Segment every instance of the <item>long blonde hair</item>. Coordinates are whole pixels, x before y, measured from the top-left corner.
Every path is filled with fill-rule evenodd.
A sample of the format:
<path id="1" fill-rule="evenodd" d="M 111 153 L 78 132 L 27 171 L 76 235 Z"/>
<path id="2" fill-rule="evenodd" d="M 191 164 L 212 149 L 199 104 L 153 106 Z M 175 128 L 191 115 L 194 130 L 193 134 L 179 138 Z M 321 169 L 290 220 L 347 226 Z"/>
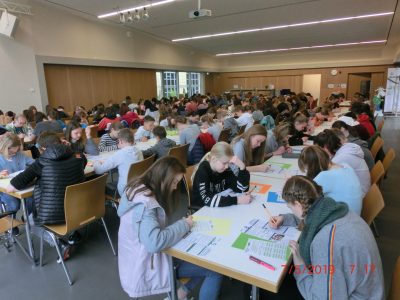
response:
<path id="1" fill-rule="evenodd" d="M 267 132 L 264 126 L 260 125 L 261 124 L 256 124 L 242 134 L 238 136 L 232 141 L 232 145 L 238 142 L 243 138 L 244 142 L 244 147 L 245 155 L 244 162 L 246 166 L 253 166 L 258 165 L 264 162 L 265 148 L 266 141 L 262 142 L 260 146 L 252 150 L 251 143 L 251 137 L 257 135 L 261 135 L 267 137 Z"/>
<path id="2" fill-rule="evenodd" d="M 9 133 L 11 134 L 6 134 L 0 138 L 0 154 L 4 156 L 7 160 L 9 158 L 8 153 L 8 149 L 11 147 L 15 147 L 19 146 L 20 148 L 19 150 L 21 150 L 21 142 L 20 138 L 15 134 L 13 134 Z"/>
<path id="3" fill-rule="evenodd" d="M 217 142 L 207 154 L 205 154 L 201 160 L 198 165 L 196 165 L 191 177 L 192 181 L 193 182 L 195 174 L 198 170 L 198 166 L 204 161 L 206 161 L 210 162 L 211 158 L 211 157 L 215 157 L 218 160 L 228 157 L 230 158 L 234 156 L 234 153 L 231 145 L 225 142 Z"/>

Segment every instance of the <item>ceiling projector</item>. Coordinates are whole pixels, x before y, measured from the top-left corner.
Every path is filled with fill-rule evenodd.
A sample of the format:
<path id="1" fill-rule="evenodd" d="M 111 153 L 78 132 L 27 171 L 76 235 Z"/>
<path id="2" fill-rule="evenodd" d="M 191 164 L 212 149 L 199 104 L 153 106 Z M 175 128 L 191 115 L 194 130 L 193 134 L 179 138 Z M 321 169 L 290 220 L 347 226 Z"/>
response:
<path id="1" fill-rule="evenodd" d="M 190 11 L 189 14 L 189 18 L 196 19 L 194 18 L 206 17 L 210 17 L 212 14 L 211 10 L 205 9 L 197 9 L 199 10 Z"/>

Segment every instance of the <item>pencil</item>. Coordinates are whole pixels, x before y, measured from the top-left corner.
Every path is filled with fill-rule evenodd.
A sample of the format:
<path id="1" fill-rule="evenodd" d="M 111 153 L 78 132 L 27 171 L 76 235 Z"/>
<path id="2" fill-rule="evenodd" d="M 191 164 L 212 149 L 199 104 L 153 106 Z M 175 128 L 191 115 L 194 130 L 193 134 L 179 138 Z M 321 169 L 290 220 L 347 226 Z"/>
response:
<path id="1" fill-rule="evenodd" d="M 254 185 L 252 189 L 247 192 L 250 194 L 256 189 L 256 185 Z"/>

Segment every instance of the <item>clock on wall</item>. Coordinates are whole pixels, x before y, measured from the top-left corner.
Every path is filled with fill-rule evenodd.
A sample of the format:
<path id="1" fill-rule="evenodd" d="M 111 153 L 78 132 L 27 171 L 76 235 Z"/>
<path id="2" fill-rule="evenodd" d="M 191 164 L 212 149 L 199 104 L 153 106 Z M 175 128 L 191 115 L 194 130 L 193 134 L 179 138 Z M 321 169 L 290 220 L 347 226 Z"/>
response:
<path id="1" fill-rule="evenodd" d="M 338 74 L 338 70 L 334 69 L 333 69 L 330 71 L 331 75 L 336 76 Z"/>

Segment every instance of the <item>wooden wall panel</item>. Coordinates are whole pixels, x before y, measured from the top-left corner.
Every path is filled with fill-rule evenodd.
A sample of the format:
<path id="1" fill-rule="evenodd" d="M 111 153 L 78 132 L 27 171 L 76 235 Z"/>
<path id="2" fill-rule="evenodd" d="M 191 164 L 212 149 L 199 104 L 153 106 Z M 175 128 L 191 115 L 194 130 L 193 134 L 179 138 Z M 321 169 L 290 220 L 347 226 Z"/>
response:
<path id="1" fill-rule="evenodd" d="M 140 99 L 148 99 L 156 96 L 156 71 L 148 69 L 118 68 L 108 67 L 61 65 L 47 64 L 44 66 L 47 91 L 50 105 L 54 107 L 59 105 L 63 105 L 67 111 L 73 111 L 76 105 L 83 105 L 88 109 L 101 102 L 106 104 L 110 99 L 119 104 L 128 94 L 136 102 Z"/>
<path id="2" fill-rule="evenodd" d="M 371 73 L 352 73 L 348 75 L 347 97 L 347 99 L 352 99 L 354 94 L 357 92 L 360 92 L 360 88 L 361 84 L 362 81 L 366 81 L 371 80 Z"/>
<path id="3" fill-rule="evenodd" d="M 304 74 L 321 74 L 321 87 L 320 96 L 321 100 L 325 100 L 332 92 L 340 92 L 347 93 L 347 85 L 349 73 L 378 73 L 371 78 L 371 86 L 380 85 L 385 86 L 385 79 L 387 76 L 387 70 L 391 65 L 382 65 L 380 66 L 344 67 L 321 68 L 309 69 L 283 70 L 261 71 L 228 72 L 218 73 L 212 73 L 207 77 L 205 90 L 207 92 L 219 94 L 233 89 L 233 84 L 239 84 L 239 89 L 241 83 L 243 89 L 264 89 L 267 84 L 273 84 L 276 89 L 289 88 L 295 92 L 302 92 L 302 79 Z M 333 69 L 338 70 L 338 74 L 332 76 L 330 72 Z M 333 84 L 333 89 L 327 86 Z M 343 83 L 346 87 L 342 87 Z"/>
<path id="4" fill-rule="evenodd" d="M 378 72 L 380 73 L 372 73 L 371 76 L 371 88 L 370 92 L 372 96 L 373 95 L 375 94 L 375 90 L 380 87 L 386 87 L 386 81 L 385 74 L 382 72 Z"/>

